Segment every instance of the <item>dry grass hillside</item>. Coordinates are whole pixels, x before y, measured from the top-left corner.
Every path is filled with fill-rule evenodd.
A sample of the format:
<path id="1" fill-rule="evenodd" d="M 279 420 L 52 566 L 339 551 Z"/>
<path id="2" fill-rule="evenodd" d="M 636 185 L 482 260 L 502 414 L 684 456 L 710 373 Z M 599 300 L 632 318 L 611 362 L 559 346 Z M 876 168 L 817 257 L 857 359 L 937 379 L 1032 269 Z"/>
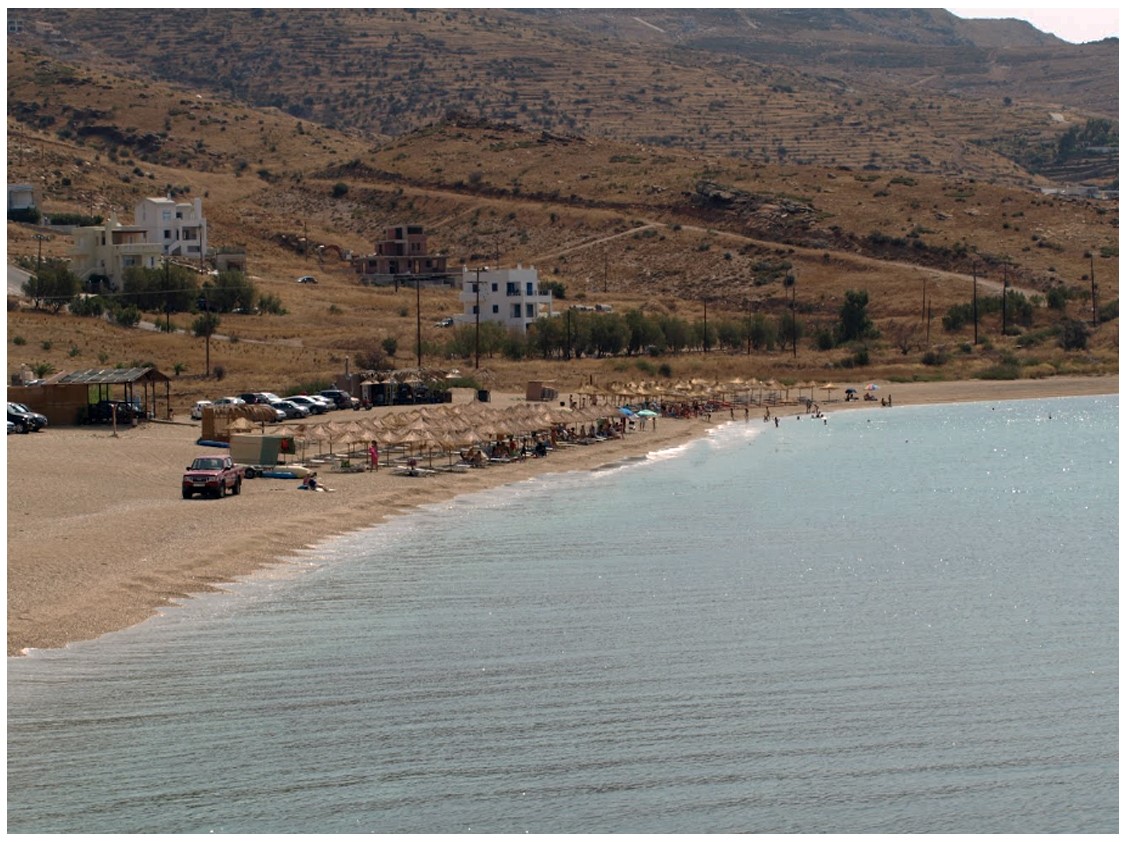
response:
<path id="1" fill-rule="evenodd" d="M 37 185 L 46 211 L 131 217 L 135 202 L 148 195 L 203 196 L 212 245 L 242 245 L 255 289 L 281 299 L 285 315 L 224 315 L 206 369 L 204 343 L 187 333 L 192 314 L 172 314 L 173 332 L 119 327 L 107 321 L 10 307 L 7 324 L 9 371 L 24 363 L 59 370 L 149 362 L 175 377 L 173 402 L 182 410 L 194 399 L 262 388 L 277 391 L 338 376 L 346 365 L 392 339 L 395 366 L 415 366 L 419 324 L 424 366 L 458 369 L 487 388 L 521 388 L 527 378 L 555 379 L 566 390 L 590 378 L 600 382 L 656 377 L 775 377 L 784 381 L 1048 375 L 1116 371 L 1118 318 L 1100 324 L 1083 351 L 1061 349 L 1057 331 L 1063 320 L 1091 320 L 1090 271 L 1094 267 L 1102 306 L 1118 300 L 1118 203 L 1043 196 L 1026 186 L 1032 177 L 973 143 L 929 133 L 929 141 L 949 148 L 944 167 L 910 166 L 903 153 L 926 146 L 884 143 L 877 163 L 843 135 L 842 159 L 801 162 L 777 155 L 734 157 L 719 148 L 617 141 L 554 123 L 541 127 L 467 117 L 440 119 L 394 138 L 350 126 L 334 129 L 278 108 L 252 107 L 231 93 L 195 84 L 166 84 L 141 74 L 142 54 L 132 62 L 104 53 L 88 63 L 58 58 L 58 33 L 34 48 L 8 42 L 8 178 Z M 668 356 L 514 360 L 496 352 L 475 363 L 436 320 L 461 311 L 456 289 L 363 287 L 350 266 L 315 246 L 333 244 L 359 255 L 369 252 L 385 226 L 420 223 L 452 266 L 531 264 L 566 291 L 560 306 L 610 304 L 618 317 L 633 310 L 698 323 L 744 323 L 757 313 L 778 320 L 794 303 L 805 332 L 794 348 L 780 336 L 771 348 L 698 349 Z M 974 270 L 981 295 L 999 295 L 1004 264 L 1009 282 L 1035 303 L 1030 323 L 1003 335 L 998 315 L 984 317 L 976 345 L 970 325 L 949 333 L 940 322 L 949 307 L 970 301 Z M 816 335 L 833 327 L 849 290 L 865 290 L 878 335 L 862 343 L 819 350 Z M 448 52 L 471 64 L 488 54 L 488 44 L 456 49 L 455 32 L 498 33 L 496 14 L 378 12 L 384 21 L 445 20 Z M 60 230 L 8 223 L 9 261 L 67 255 L 71 240 Z M 319 37 L 390 38 L 396 27 L 359 26 L 348 11 L 320 15 Z M 542 17 L 513 14 L 530 27 L 517 39 L 509 23 L 505 35 L 531 55 L 548 50 Z M 637 125 L 640 120 L 602 89 L 592 109 Z M 86 44 L 99 44 L 99 27 L 76 12 L 42 12 L 43 21 L 89 22 Z M 595 77 L 565 75 L 553 81 L 552 100 L 573 84 L 595 85 Z M 191 17 L 202 38 L 217 17 L 229 24 L 241 15 L 209 13 Z M 289 81 L 271 75 L 267 63 L 260 84 L 281 91 Z M 966 118 L 968 127 L 991 128 L 986 111 Z M 1066 292 L 1064 310 L 1044 306 L 1054 290 Z M 246 18 L 281 27 L 281 11 Z M 731 74 L 724 68 L 688 68 L 684 79 L 702 73 Z M 317 76 L 299 84 L 321 103 Z M 297 285 L 297 275 L 316 274 L 317 286 Z M 418 40 L 400 30 L 398 50 Z"/>
<path id="2" fill-rule="evenodd" d="M 605 138 L 770 163 L 864 166 L 1028 181 L 1029 170 L 1053 167 L 1052 153 L 1062 133 L 1093 118 L 1118 119 L 1118 46 L 1114 41 L 1072 46 L 1015 21 L 964 21 L 940 10 L 457 10 L 347 9 L 171 10 L 65 9 L 20 11 L 25 33 L 11 40 L 81 64 L 112 62 L 193 91 L 226 96 L 259 107 L 274 107 L 307 121 L 368 137 L 404 135 L 455 112 L 494 122 L 514 122 L 528 129 Z M 1086 157 L 1073 175 L 1107 182 L 1118 178 L 1114 155 Z M 154 160 L 175 159 L 179 149 L 153 151 Z M 191 44 L 222 44 L 222 49 L 190 49 Z M 76 131 L 82 129 L 81 115 L 68 116 Z"/>

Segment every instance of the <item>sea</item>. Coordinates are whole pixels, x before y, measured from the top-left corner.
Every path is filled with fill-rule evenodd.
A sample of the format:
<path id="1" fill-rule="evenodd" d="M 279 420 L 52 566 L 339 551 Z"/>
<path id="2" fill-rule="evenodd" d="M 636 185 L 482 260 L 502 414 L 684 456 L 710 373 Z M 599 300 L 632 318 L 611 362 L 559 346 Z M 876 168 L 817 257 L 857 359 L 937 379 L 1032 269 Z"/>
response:
<path id="1" fill-rule="evenodd" d="M 188 599 L 143 624 L 87 642 L 8 659 L 7 826 L 12 833 L 1114 833 L 1118 831 L 1118 396 L 857 409 L 769 422 L 714 415 L 715 430 L 682 446 L 586 471 L 545 476 L 459 497 L 314 546 L 219 593 Z"/>

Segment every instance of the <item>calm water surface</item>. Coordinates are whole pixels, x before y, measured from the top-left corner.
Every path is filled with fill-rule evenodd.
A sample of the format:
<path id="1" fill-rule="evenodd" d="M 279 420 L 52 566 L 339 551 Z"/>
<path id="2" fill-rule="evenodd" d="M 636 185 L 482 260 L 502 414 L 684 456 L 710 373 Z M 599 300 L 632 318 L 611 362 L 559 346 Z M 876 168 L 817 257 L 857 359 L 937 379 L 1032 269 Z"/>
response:
<path id="1" fill-rule="evenodd" d="M 538 479 L 452 501 L 315 548 L 226 594 L 196 598 L 139 627 L 64 649 L 8 660 L 8 830 L 15 832 L 1116 832 L 1118 825 L 1118 400 L 1110 397 L 854 411 L 829 418 L 729 424 L 683 448 L 604 470 Z"/>

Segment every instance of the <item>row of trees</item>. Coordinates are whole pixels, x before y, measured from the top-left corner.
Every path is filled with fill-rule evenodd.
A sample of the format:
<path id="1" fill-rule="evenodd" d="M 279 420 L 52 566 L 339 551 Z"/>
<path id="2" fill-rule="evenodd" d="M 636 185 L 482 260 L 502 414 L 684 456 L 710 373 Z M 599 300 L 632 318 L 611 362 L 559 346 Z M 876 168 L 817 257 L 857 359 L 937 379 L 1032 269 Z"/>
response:
<path id="1" fill-rule="evenodd" d="M 539 320 L 531 324 L 526 335 L 511 334 L 498 322 L 459 326 L 441 350 L 447 356 L 472 357 L 500 354 L 513 358 L 535 355 L 545 358 L 600 357 L 626 355 L 679 353 L 692 350 L 738 351 L 743 350 L 773 350 L 790 347 L 808 334 L 808 326 L 790 310 L 774 315 L 758 312 L 745 317 L 689 320 L 669 315 L 649 315 L 636 308 L 625 313 L 594 313 L 570 310 L 559 318 Z M 819 346 L 828 349 L 844 343 L 877 336 L 867 314 L 868 294 L 863 291 L 849 291 L 835 326 L 819 328 L 816 337 Z"/>
<path id="2" fill-rule="evenodd" d="M 91 279 L 86 290 L 91 296 L 80 298 L 84 286 L 64 260 L 52 259 L 42 263 L 23 286 L 24 293 L 33 300 L 36 308 L 44 307 L 56 313 L 68 306 L 77 315 L 99 316 L 105 313 L 117 314 L 122 311 L 177 313 L 196 311 L 222 313 L 243 309 L 280 314 L 286 312 L 277 296 L 259 293 L 243 273 L 233 270 L 223 272 L 200 284 L 198 273 L 188 268 L 170 263 L 158 269 L 131 267 L 125 270 L 121 290 L 116 289 L 106 279 Z"/>

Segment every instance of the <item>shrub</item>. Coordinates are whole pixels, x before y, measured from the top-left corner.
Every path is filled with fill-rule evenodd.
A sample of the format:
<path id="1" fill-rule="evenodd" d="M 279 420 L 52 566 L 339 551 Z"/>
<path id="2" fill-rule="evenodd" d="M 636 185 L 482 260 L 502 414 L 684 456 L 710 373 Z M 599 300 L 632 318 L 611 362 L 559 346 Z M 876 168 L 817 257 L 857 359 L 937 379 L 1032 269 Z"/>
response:
<path id="1" fill-rule="evenodd" d="M 133 305 L 129 305 L 119 309 L 114 315 L 115 322 L 120 326 L 130 328 L 134 327 L 140 322 L 141 314 L 137 307 Z"/>
<path id="2" fill-rule="evenodd" d="M 348 193 L 349 188 L 347 184 L 343 182 L 337 182 L 332 186 L 331 194 L 333 198 L 340 198 L 344 196 Z"/>
<path id="3" fill-rule="evenodd" d="M 1091 329 L 1081 320 L 1068 320 L 1062 324 L 1059 336 L 1059 345 L 1065 350 L 1086 350 Z"/>
<path id="4" fill-rule="evenodd" d="M 72 315 L 83 317 L 100 317 L 104 314 L 105 310 L 103 299 L 98 296 L 77 297 L 68 307 Z"/>
<path id="5" fill-rule="evenodd" d="M 40 213 L 37 207 L 32 207 L 17 209 L 9 209 L 7 216 L 9 221 L 33 224 L 38 224 L 40 219 Z"/>
<path id="6" fill-rule="evenodd" d="M 943 366 L 949 361 L 949 357 L 945 349 L 931 349 L 922 356 L 921 360 L 922 364 L 930 366 Z"/>
<path id="7" fill-rule="evenodd" d="M 26 345 L 26 338 L 20 335 L 17 335 L 12 337 L 12 342 L 14 345 L 21 346 Z"/>
<path id="8" fill-rule="evenodd" d="M 1118 300 L 1113 300 L 1099 307 L 1098 312 L 1098 316 L 1099 322 L 1103 323 L 1118 318 Z"/>
<path id="9" fill-rule="evenodd" d="M 975 375 L 976 379 L 991 380 L 1014 380 L 1019 379 L 1020 373 L 1019 367 L 1014 365 L 1008 365 L 1000 363 L 987 367 Z"/>

